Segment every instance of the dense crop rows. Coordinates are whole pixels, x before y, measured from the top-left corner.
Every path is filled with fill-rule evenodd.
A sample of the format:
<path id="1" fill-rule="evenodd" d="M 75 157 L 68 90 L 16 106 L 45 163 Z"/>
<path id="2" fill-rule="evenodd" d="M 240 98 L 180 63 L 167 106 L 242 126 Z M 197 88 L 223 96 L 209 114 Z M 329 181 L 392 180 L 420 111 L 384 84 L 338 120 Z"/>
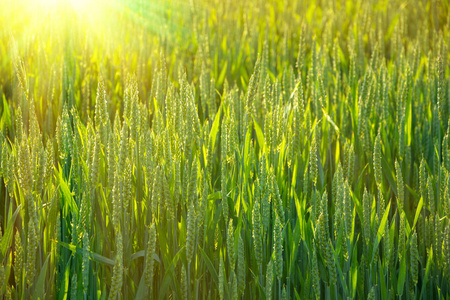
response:
<path id="1" fill-rule="evenodd" d="M 4 0 L 8 9 L 0 11 L 0 56 L 0 230 L 0 295 L 12 299 L 45 298 L 72 299 L 367 299 L 447 299 L 450 295 L 450 82 L 449 72 L 450 14 L 448 1 L 263 1 L 155 2 L 129 1 L 105 5 L 101 22 L 64 4 L 51 8 L 46 21 L 32 14 L 27 2 Z"/>

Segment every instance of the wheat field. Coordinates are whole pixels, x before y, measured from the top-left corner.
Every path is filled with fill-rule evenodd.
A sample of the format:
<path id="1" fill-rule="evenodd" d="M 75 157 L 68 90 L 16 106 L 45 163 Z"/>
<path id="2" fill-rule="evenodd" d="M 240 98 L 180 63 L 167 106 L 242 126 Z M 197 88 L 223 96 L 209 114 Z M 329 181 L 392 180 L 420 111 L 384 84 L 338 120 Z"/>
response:
<path id="1" fill-rule="evenodd" d="M 0 0 L 0 299 L 417 299 L 450 299 L 450 2 L 446 0 L 376 0 L 360 1 L 338 0 L 199 0 L 195 1 L 161 0 Z"/>

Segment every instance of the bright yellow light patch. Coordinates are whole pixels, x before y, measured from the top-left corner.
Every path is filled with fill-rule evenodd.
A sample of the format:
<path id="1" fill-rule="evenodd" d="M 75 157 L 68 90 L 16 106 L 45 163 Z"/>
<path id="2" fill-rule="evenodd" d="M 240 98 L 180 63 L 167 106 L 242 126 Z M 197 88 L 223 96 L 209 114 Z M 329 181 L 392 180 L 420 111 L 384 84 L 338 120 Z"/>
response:
<path id="1" fill-rule="evenodd" d="M 70 4 L 74 9 L 79 11 L 84 10 L 86 10 L 88 7 L 89 1 L 87 0 L 69 0 Z"/>
<path id="2" fill-rule="evenodd" d="M 54 6 L 58 4 L 59 1 L 60 3 L 60 0 L 37 0 L 38 3 L 43 6 L 48 7 Z"/>

